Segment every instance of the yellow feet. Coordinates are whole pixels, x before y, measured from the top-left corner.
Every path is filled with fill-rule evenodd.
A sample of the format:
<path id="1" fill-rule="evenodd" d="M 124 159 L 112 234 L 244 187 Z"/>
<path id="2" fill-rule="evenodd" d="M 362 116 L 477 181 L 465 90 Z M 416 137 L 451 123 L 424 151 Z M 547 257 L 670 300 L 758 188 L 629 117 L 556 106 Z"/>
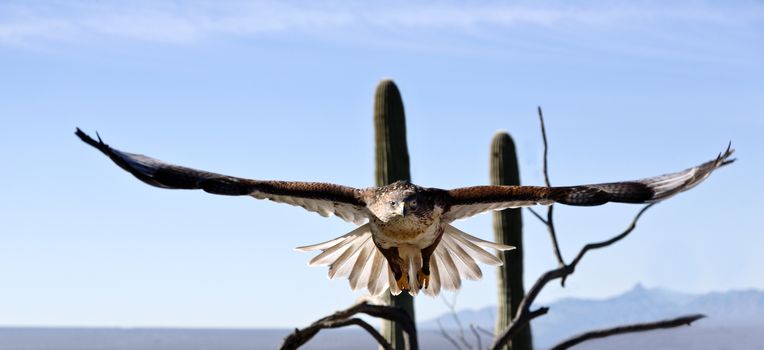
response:
<path id="1" fill-rule="evenodd" d="M 399 279 L 397 280 L 397 284 L 398 288 L 402 291 L 408 291 L 410 288 L 408 279 L 408 275 L 407 273 L 403 273 Z"/>
<path id="2" fill-rule="evenodd" d="M 418 272 L 418 285 L 421 289 L 423 285 L 426 290 L 429 286 L 430 276 L 425 274 L 421 269 Z"/>

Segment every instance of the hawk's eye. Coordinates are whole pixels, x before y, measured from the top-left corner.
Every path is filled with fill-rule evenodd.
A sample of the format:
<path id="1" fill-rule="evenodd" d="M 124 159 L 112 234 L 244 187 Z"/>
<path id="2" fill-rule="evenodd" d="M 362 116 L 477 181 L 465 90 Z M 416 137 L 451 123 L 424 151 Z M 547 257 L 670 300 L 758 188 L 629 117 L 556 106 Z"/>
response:
<path id="1" fill-rule="evenodd" d="M 417 202 L 416 200 L 412 200 L 409 202 L 409 206 L 412 208 L 416 208 L 417 206 Z"/>
<path id="2" fill-rule="evenodd" d="M 391 207 L 395 207 L 396 205 L 396 201 L 390 201 L 389 204 Z"/>

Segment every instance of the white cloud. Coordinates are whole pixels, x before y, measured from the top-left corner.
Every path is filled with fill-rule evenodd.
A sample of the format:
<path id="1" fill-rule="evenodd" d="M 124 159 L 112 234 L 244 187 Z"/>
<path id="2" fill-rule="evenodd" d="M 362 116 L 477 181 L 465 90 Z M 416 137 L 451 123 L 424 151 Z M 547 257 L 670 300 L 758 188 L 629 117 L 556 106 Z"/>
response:
<path id="1" fill-rule="evenodd" d="M 647 2 L 615 2 L 607 5 L 580 3 L 574 7 L 565 2 L 527 3 L 514 4 L 482 2 L 478 5 L 467 6 L 460 3 L 432 4 L 412 4 L 404 2 L 380 5 L 341 5 L 335 2 L 223 2 L 199 1 L 170 5 L 160 2 L 142 1 L 97 3 L 71 1 L 40 4 L 25 2 L 0 4 L 0 44 L 21 45 L 52 41 L 85 42 L 97 38 L 176 43 L 191 43 L 221 36 L 255 36 L 270 33 L 335 34 L 339 31 L 351 37 L 357 31 L 373 33 L 377 30 L 436 30 L 463 31 L 467 33 L 485 28 L 533 26 L 563 30 L 580 27 L 601 29 L 611 26 L 651 26 L 657 23 L 673 21 L 730 25 L 760 21 L 764 16 L 764 7 L 758 4 L 717 8 L 691 2 L 679 5 L 651 4 Z"/>
<path id="2" fill-rule="evenodd" d="M 351 18 L 349 13 L 342 11 L 303 8 L 276 3 L 230 3 L 222 4 L 199 2 L 192 2 L 185 6 L 163 6 L 148 2 L 139 6 L 134 3 L 130 6 L 111 4 L 84 4 L 49 6 L 0 5 L 0 13 L 5 12 L 5 16 L 0 16 L 0 43 L 21 44 L 39 41 L 56 40 L 67 40 L 80 41 L 100 37 L 165 42 L 186 43 L 220 35 L 254 35 L 271 32 L 307 31 L 341 27 L 349 24 Z"/>

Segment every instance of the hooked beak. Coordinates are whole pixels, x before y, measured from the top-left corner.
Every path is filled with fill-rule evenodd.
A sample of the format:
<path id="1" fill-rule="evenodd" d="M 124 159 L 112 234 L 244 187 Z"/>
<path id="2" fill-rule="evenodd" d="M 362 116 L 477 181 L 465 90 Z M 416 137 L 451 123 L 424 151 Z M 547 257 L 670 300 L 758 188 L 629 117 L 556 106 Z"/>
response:
<path id="1" fill-rule="evenodd" d="M 401 203 L 400 205 L 395 212 L 396 215 L 399 216 L 405 216 L 406 212 L 406 207 L 405 203 Z"/>

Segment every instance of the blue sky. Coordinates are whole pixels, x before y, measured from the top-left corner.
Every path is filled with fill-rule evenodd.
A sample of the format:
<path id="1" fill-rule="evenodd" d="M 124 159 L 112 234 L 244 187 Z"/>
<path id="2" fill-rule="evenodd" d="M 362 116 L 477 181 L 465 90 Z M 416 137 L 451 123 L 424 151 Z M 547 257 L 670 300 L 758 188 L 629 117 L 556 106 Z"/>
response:
<path id="1" fill-rule="evenodd" d="M 764 236 L 759 222 L 764 141 L 764 5 L 754 1 L 604 2 L 485 2 L 469 7 L 457 2 L 371 4 L 330 2 L 174 2 L 6 1 L 0 4 L 0 104 L 3 199 L 0 209 L 0 325 L 235 327 L 297 327 L 353 302 L 362 293 L 351 293 L 345 280 L 328 281 L 325 268 L 307 268 L 311 254 L 293 252 L 294 247 L 326 240 L 352 230 L 352 225 L 287 206 L 245 198 L 216 197 L 197 192 L 167 191 L 143 185 L 75 138 L 74 127 L 101 134 L 110 145 L 176 163 L 244 177 L 334 182 L 359 187 L 373 186 L 372 93 L 380 78 L 393 78 L 400 87 L 406 108 L 413 181 L 420 185 L 447 188 L 487 183 L 489 140 L 497 130 L 509 130 L 518 144 L 522 182 L 541 185 L 541 142 L 534 108 L 541 104 L 548 120 L 551 183 L 561 185 L 632 179 L 680 170 L 710 159 L 732 141 L 740 161 L 712 176 L 706 183 L 650 209 L 633 235 L 615 247 L 588 255 L 565 289 L 549 285 L 540 302 L 568 296 L 601 297 L 620 293 L 636 283 L 690 292 L 764 287 Z M 609 205 L 596 208 L 559 208 L 557 220 L 563 252 L 569 260 L 585 242 L 606 239 L 626 226 L 638 206 Z M 525 216 L 526 283 L 556 264 L 545 230 L 529 215 Z M 484 280 L 464 283 L 457 307 L 476 308 L 495 303 L 495 273 L 487 267 Z M 457 223 L 463 230 L 485 238 L 492 236 L 490 214 Z M 442 300 L 417 297 L 417 317 L 430 318 L 447 310 Z"/>

